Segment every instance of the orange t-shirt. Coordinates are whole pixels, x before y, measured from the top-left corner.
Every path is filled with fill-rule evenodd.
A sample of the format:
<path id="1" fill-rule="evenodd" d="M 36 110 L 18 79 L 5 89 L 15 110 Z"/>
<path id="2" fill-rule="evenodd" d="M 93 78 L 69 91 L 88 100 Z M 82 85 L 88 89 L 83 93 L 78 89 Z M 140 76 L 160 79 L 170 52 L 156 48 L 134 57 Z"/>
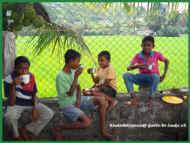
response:
<path id="1" fill-rule="evenodd" d="M 103 68 L 99 67 L 96 72 L 96 77 L 100 78 L 99 79 L 99 84 L 103 84 L 104 83 L 106 79 L 110 80 L 109 85 L 110 86 L 114 89 L 117 90 L 116 75 L 114 68 L 113 69 L 112 65 L 107 66 L 109 67 Z"/>

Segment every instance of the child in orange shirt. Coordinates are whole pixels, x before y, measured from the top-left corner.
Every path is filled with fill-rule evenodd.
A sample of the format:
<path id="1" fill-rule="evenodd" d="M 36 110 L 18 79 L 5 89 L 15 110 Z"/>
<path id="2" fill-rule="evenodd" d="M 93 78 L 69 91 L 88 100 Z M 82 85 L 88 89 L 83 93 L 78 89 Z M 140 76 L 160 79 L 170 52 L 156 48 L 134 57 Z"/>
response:
<path id="1" fill-rule="evenodd" d="M 92 69 L 88 69 L 88 73 L 92 75 L 91 76 L 95 84 L 92 89 L 83 90 L 83 93 L 87 95 L 93 95 L 98 96 L 104 94 L 106 98 L 108 101 L 110 106 L 109 106 L 108 110 L 109 110 L 114 107 L 115 107 L 118 102 L 119 101 L 112 99 L 115 97 L 116 97 L 117 92 L 117 88 L 116 77 L 115 71 L 111 64 L 110 65 L 111 57 L 111 56 L 109 52 L 107 51 L 103 51 L 99 53 L 98 58 L 99 67 L 98 68 L 95 75 L 93 74 Z"/>

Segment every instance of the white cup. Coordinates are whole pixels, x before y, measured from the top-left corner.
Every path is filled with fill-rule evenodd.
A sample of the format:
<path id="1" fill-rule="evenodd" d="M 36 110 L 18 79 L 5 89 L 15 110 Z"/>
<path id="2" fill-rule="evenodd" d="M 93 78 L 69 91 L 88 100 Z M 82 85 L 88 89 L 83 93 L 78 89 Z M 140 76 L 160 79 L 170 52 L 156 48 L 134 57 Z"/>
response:
<path id="1" fill-rule="evenodd" d="M 95 73 L 96 72 L 94 68 L 89 68 L 88 71 L 89 74 Z"/>
<path id="2" fill-rule="evenodd" d="M 82 70 L 84 69 L 84 67 L 81 63 L 80 66 L 78 68 Z"/>
<path id="3" fill-rule="evenodd" d="M 156 64 L 154 62 L 147 67 L 149 68 L 147 69 L 152 70 L 154 65 Z"/>
<path id="4" fill-rule="evenodd" d="M 22 83 L 26 84 L 29 83 L 30 79 L 30 75 L 29 74 L 25 74 L 21 76 L 21 79 Z"/>
<path id="5" fill-rule="evenodd" d="M 152 64 L 147 67 L 149 68 L 147 69 L 152 70 L 153 66 Z"/>

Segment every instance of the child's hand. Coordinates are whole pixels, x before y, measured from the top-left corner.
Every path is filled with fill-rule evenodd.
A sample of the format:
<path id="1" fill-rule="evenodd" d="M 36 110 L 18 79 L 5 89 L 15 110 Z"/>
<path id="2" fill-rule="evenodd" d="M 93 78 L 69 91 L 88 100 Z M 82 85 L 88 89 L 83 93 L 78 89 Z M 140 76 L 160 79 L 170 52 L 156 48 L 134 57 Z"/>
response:
<path id="1" fill-rule="evenodd" d="M 83 94 L 86 95 L 91 95 L 92 93 L 91 89 L 83 89 Z"/>
<path id="2" fill-rule="evenodd" d="M 92 68 L 90 68 L 87 70 L 88 74 L 93 74 L 94 73 L 93 70 L 95 69 Z"/>
<path id="3" fill-rule="evenodd" d="M 163 76 L 160 76 L 160 82 L 161 82 L 165 79 L 165 75 L 161 75 Z"/>
<path id="4" fill-rule="evenodd" d="M 77 108 L 80 108 L 80 101 L 77 101 L 75 105 Z"/>
<path id="5" fill-rule="evenodd" d="M 21 84 L 22 81 L 21 80 L 20 76 L 17 76 L 13 81 L 14 84 L 17 85 Z"/>
<path id="6" fill-rule="evenodd" d="M 82 72 L 83 69 L 82 68 L 78 68 L 75 72 L 74 79 L 75 77 L 75 79 L 79 77 L 79 76 Z"/>
<path id="7" fill-rule="evenodd" d="M 148 65 L 146 64 L 140 64 L 136 66 L 139 68 L 142 69 L 148 69 Z"/>
<path id="8" fill-rule="evenodd" d="M 37 109 L 36 111 L 35 107 L 33 110 L 32 108 L 32 121 L 34 122 L 38 120 L 40 115 L 38 111 Z"/>

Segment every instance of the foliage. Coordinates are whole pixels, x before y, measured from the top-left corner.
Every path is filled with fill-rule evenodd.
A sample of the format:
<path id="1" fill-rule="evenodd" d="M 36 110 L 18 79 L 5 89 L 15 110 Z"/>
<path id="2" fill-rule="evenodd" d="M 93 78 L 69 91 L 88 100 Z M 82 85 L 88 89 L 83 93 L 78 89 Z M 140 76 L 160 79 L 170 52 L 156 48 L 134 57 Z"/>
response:
<path id="1" fill-rule="evenodd" d="M 63 57 L 63 53 L 67 48 L 69 49 L 75 47 L 77 47 L 85 52 L 91 57 L 91 53 L 80 34 L 68 27 L 62 26 L 60 26 L 52 22 L 47 21 L 47 17 L 45 17 L 40 13 L 43 9 L 42 5 L 38 5 L 37 8 L 35 3 L 4 3 L 3 6 L 3 22 L 4 22 L 3 26 L 4 30 L 7 30 L 12 31 L 16 33 L 21 30 L 22 30 L 23 27 L 31 26 L 32 25 L 36 31 L 33 35 L 32 40 L 27 41 L 25 44 L 26 46 L 31 48 L 34 49 L 35 54 L 39 55 L 44 49 L 48 48 L 52 50 L 52 54 L 56 52 L 57 56 L 59 57 Z M 6 15 L 6 12 L 11 9 L 12 14 L 10 18 L 14 20 L 9 26 L 8 22 L 8 18 L 9 19 Z M 40 12 L 38 8 L 42 8 Z"/>
<path id="2" fill-rule="evenodd" d="M 168 26 L 163 26 L 157 34 L 157 35 L 161 36 L 174 37 L 179 36 L 180 31 L 181 32 L 178 26 L 177 28 L 175 25 L 175 27 L 170 25 Z"/>
<path id="3" fill-rule="evenodd" d="M 166 20 L 164 16 L 158 15 L 151 15 L 149 16 L 148 16 L 144 19 L 147 21 L 147 25 L 149 28 L 151 30 L 155 32 L 159 31 L 160 30 L 162 25 L 165 21 Z"/>

